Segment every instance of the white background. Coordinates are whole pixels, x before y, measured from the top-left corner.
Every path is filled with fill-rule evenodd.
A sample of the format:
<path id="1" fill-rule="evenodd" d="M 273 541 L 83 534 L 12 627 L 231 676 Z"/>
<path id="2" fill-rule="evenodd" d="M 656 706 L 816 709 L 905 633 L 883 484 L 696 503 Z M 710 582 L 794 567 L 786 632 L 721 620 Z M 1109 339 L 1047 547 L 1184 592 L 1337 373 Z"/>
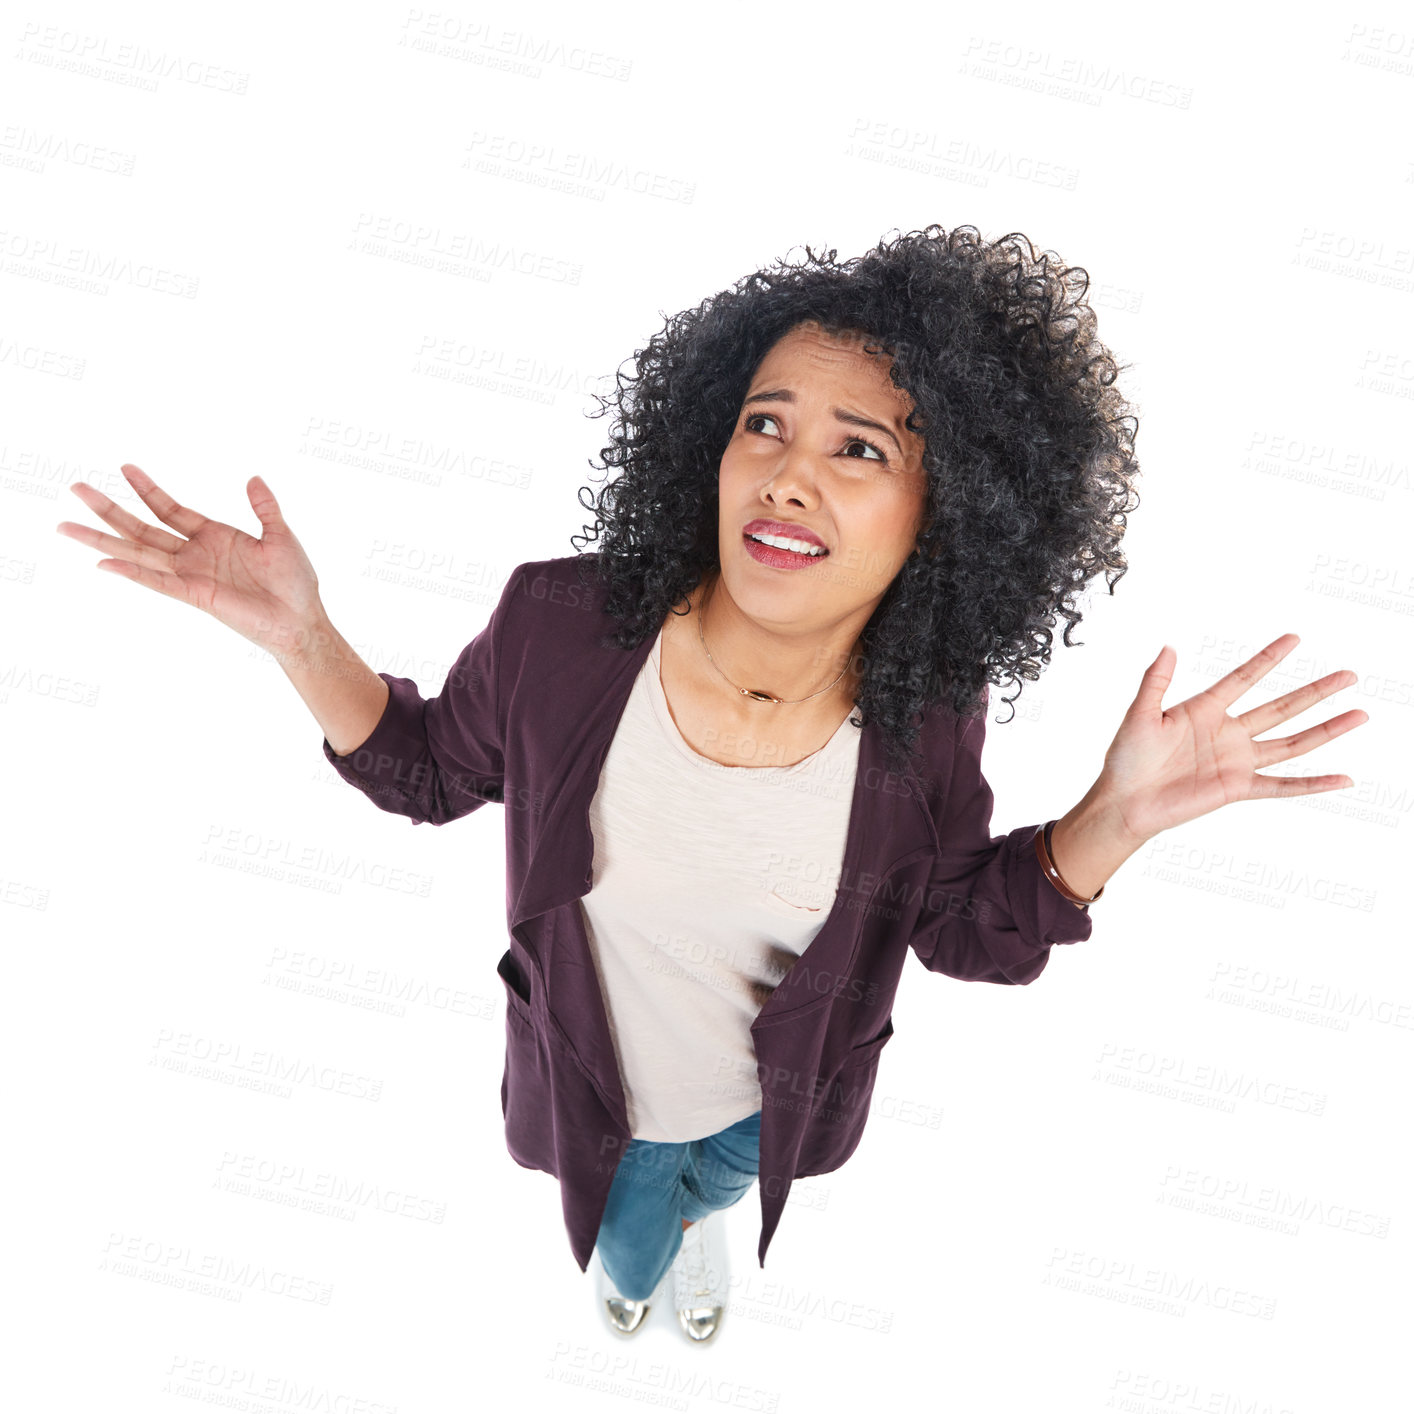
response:
<path id="1" fill-rule="evenodd" d="M 3 703 L 6 727 L 7 1287 L 15 1299 L 4 1403 L 29 1410 L 463 1410 L 510 1394 L 546 1408 L 855 1409 L 907 1398 L 974 1411 L 1348 1411 L 1397 1398 L 1410 1308 L 1406 1088 L 1414 1004 L 1402 883 L 1409 867 L 1411 262 L 1409 125 L 1414 34 L 1391 5 L 1292 25 L 1257 7 L 1189 6 L 1136 27 L 1125 8 L 1010 5 L 987 11 L 796 7 L 259 5 L 213 11 L 155 5 L 29 7 L 7 19 L 0 91 Z M 1091 783 L 1146 665 L 1173 643 L 1177 703 L 1289 630 L 1301 645 L 1236 711 L 1347 666 L 1360 680 L 1283 731 L 1361 706 L 1366 727 L 1272 774 L 1348 773 L 1353 789 L 1235 805 L 1160 837 L 1113 876 L 1088 943 L 1058 950 L 1032 987 L 967 986 L 907 964 L 864 1143 L 842 1171 L 797 1184 L 762 1271 L 756 1193 L 728 1213 L 733 1307 L 716 1342 L 693 1349 L 665 1317 L 625 1345 L 608 1334 L 569 1250 L 555 1183 L 505 1153 L 498 1096 L 504 1038 L 497 960 L 505 945 L 502 812 L 489 808 L 440 831 L 377 811 L 327 767 L 318 728 L 273 661 L 208 617 L 93 567 L 100 556 L 53 532 L 60 519 L 99 523 L 66 487 L 83 478 L 151 520 L 116 468 L 135 461 L 184 504 L 256 532 L 243 483 L 260 471 L 311 555 L 331 617 L 370 664 L 436 690 L 519 562 L 569 553 L 606 426 L 590 397 L 673 314 L 806 243 L 848 255 L 931 222 L 1026 234 L 1089 272 L 1101 330 L 1139 414 L 1140 496 L 1115 597 L 1093 585 L 1084 624 L 987 744 L 997 833 L 1065 813 Z M 263 1052 L 337 1084 L 249 1089 Z M 418 996 L 386 1011 L 379 971 Z"/>

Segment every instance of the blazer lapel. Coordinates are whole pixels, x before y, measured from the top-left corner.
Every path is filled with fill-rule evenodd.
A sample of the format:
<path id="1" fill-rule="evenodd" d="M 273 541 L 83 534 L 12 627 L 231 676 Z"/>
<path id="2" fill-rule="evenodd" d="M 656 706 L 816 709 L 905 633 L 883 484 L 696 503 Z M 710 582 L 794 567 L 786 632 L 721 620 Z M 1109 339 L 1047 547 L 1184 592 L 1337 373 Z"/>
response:
<path id="1" fill-rule="evenodd" d="M 583 703 L 583 711 L 574 717 L 577 727 L 563 740 L 557 760 L 524 785 L 542 796 L 540 822 L 520 890 L 510 913 L 513 930 L 529 919 L 584 897 L 592 885 L 593 838 L 588 816 L 605 757 L 628 702 L 635 679 L 651 651 L 656 634 L 650 634 L 633 650 L 601 647 L 592 633 L 582 652 L 572 651 L 569 644 L 554 645 L 562 651 L 562 669 L 547 683 L 536 685 L 539 695 L 559 690 Z"/>
<path id="2" fill-rule="evenodd" d="M 915 778 L 891 771 L 886 763 L 882 733 L 876 722 L 863 726 L 839 886 L 831 908 L 821 928 L 760 1009 L 752 1030 L 757 1030 L 826 998 L 847 982 L 853 968 L 870 899 L 878 885 L 899 867 L 937 848 L 936 834 Z"/>

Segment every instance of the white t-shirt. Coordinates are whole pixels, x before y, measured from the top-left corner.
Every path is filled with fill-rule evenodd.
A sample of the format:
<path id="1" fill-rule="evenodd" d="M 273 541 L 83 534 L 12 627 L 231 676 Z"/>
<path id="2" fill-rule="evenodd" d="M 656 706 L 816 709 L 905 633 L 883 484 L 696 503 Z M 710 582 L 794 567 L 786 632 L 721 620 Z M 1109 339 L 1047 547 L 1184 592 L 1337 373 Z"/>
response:
<path id="1" fill-rule="evenodd" d="M 606 757 L 589 813 L 595 850 L 590 891 L 580 902 L 609 1018 L 634 1138 L 680 1142 L 706 1137 L 754 1113 L 763 1105 L 750 1026 L 776 985 L 817 934 L 833 906 L 842 866 L 862 732 L 846 717 L 828 743 L 803 760 L 788 766 L 735 767 L 712 761 L 689 747 L 673 720 L 661 682 L 661 630 L 634 684 Z"/>

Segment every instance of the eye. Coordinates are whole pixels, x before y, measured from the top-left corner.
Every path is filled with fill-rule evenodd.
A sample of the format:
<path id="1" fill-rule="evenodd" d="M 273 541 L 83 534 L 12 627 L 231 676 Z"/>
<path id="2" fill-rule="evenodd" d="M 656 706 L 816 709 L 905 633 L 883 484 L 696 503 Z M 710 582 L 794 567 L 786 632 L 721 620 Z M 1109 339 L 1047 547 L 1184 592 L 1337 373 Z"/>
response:
<path id="1" fill-rule="evenodd" d="M 874 453 L 876 458 L 888 465 L 888 455 L 874 443 L 865 438 L 851 435 L 844 444 L 846 448 L 855 445 L 859 445 L 867 448 Z M 743 428 L 749 432 L 758 430 L 752 427 L 753 422 L 764 421 L 775 423 L 776 419 L 772 415 L 759 413 L 748 413 L 743 420 Z M 850 459 L 872 459 L 860 456 Z"/>
<path id="2" fill-rule="evenodd" d="M 860 437 L 851 437 L 845 445 L 859 444 L 873 451 L 878 459 L 887 463 L 889 457 L 875 444 L 867 439 Z M 869 459 L 867 458 L 855 458 L 859 459 Z"/>

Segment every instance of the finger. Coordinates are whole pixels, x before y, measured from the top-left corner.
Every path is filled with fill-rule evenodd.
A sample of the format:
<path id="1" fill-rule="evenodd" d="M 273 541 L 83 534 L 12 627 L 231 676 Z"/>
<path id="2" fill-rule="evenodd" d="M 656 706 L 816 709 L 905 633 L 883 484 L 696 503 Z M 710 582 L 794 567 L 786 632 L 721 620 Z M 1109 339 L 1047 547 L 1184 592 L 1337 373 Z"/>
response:
<path id="1" fill-rule="evenodd" d="M 133 488 L 158 518 L 166 524 L 190 538 L 199 530 L 207 518 L 192 510 L 182 506 L 158 486 L 139 468 L 132 464 L 123 464 L 121 469 Z"/>
<path id="2" fill-rule="evenodd" d="M 1338 670 L 1324 677 L 1238 716 L 1236 720 L 1243 724 L 1253 737 L 1297 715 L 1317 702 L 1358 681 L 1358 675 L 1350 670 Z"/>
<path id="3" fill-rule="evenodd" d="M 57 529 L 62 533 L 92 549 L 99 550 L 114 558 L 169 572 L 173 567 L 172 553 L 130 540 L 113 537 L 83 523 L 60 522 Z"/>
<path id="4" fill-rule="evenodd" d="M 1305 754 L 1330 740 L 1358 727 L 1368 720 L 1368 714 L 1360 709 L 1354 709 L 1292 736 L 1254 742 L 1254 766 L 1258 768 Z"/>
<path id="5" fill-rule="evenodd" d="M 188 542 L 166 531 L 143 522 L 88 483 L 81 481 L 71 484 L 70 488 L 94 514 L 116 529 L 129 540 L 173 553 Z"/>
<path id="6" fill-rule="evenodd" d="M 1146 671 L 1132 705 L 1132 709 L 1151 714 L 1162 713 L 1162 699 L 1171 684 L 1176 661 L 1176 650 L 1165 644 L 1158 656 Z"/>
<path id="7" fill-rule="evenodd" d="M 247 495 L 253 510 L 259 519 L 265 531 L 288 531 L 277 501 L 271 490 L 259 475 L 253 475 L 246 486 Z"/>
<path id="8" fill-rule="evenodd" d="M 1205 690 L 1205 694 L 1218 702 L 1225 709 L 1269 672 L 1299 643 L 1299 636 L 1289 632 L 1278 638 Z"/>
<path id="9" fill-rule="evenodd" d="M 1353 783 L 1350 777 L 1341 775 L 1326 775 L 1310 777 L 1279 777 L 1254 774 L 1252 789 L 1246 799 L 1269 798 L 1308 794 L 1352 787 Z"/>
<path id="10" fill-rule="evenodd" d="M 175 575 L 161 572 L 127 560 L 104 559 L 97 562 L 97 568 L 137 582 L 164 595 L 188 604 L 192 603 L 186 582 Z"/>

